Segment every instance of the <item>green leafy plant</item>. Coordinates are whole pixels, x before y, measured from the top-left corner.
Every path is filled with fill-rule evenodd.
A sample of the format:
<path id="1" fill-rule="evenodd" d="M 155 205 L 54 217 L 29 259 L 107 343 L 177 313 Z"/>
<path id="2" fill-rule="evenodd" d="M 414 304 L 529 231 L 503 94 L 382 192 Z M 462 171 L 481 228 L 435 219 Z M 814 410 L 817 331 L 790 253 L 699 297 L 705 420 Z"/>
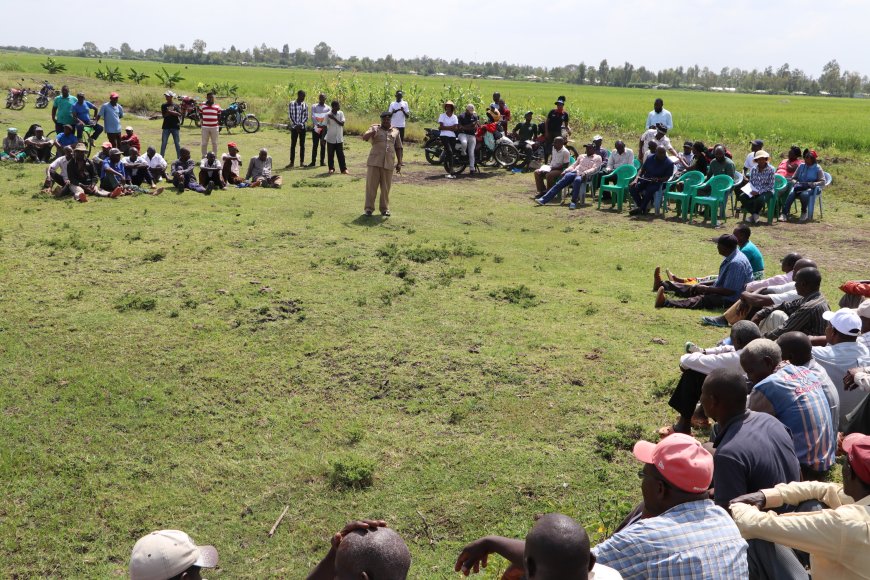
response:
<path id="1" fill-rule="evenodd" d="M 349 456 L 342 459 L 334 461 L 331 466 L 331 471 L 329 476 L 330 484 L 337 489 L 364 489 L 370 487 L 373 483 L 373 478 L 375 465 L 373 461 L 357 456 Z"/>
<path id="2" fill-rule="evenodd" d="M 119 82 L 123 82 L 124 76 L 120 71 L 118 67 L 116 67 L 113 69 L 107 65 L 104 70 L 99 69 L 93 74 L 96 78 L 103 81 L 116 83 Z"/>
<path id="3" fill-rule="evenodd" d="M 48 57 L 45 63 L 41 63 L 41 67 L 49 74 L 55 74 L 67 71 L 66 70 L 66 65 L 60 63 L 56 61 L 52 58 Z"/>
<path id="4" fill-rule="evenodd" d="M 150 77 L 150 75 L 144 73 L 138 72 L 132 68 L 130 70 L 131 72 L 126 77 L 137 85 L 140 85 L 142 81 Z"/>
<path id="5" fill-rule="evenodd" d="M 178 71 L 171 73 L 162 67 L 160 71 L 155 71 L 155 76 L 160 79 L 162 85 L 168 88 L 173 88 L 177 84 L 185 79 L 181 76 L 180 71 Z"/>

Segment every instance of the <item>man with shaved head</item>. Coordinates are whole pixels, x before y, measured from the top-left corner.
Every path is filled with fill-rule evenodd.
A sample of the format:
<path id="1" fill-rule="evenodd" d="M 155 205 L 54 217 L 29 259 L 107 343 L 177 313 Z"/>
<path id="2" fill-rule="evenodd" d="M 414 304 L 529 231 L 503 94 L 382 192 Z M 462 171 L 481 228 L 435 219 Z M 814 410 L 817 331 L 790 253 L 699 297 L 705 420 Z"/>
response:
<path id="1" fill-rule="evenodd" d="M 481 567 L 486 567 L 489 555 L 495 553 L 511 562 L 511 566 L 505 573 L 504 578 L 524 578 L 528 580 L 616 580 L 622 576 L 613 569 L 596 563 L 595 557 L 591 555 L 589 538 L 581 525 L 573 519 L 565 515 L 554 513 L 540 517 L 524 541 L 495 536 L 489 536 L 468 544 L 462 551 L 456 561 L 455 570 L 467 575 L 479 572 Z"/>
<path id="2" fill-rule="evenodd" d="M 794 331 L 799 331 L 811 336 L 823 334 L 826 324 L 822 314 L 830 310 L 828 303 L 820 291 L 822 276 L 818 269 L 814 267 L 804 267 L 794 276 L 795 288 L 800 298 L 775 307 L 771 306 L 758 311 L 752 319 L 760 328 L 764 334 L 765 338 L 775 340 L 787 332 Z"/>
<path id="3" fill-rule="evenodd" d="M 812 345 L 808 336 L 800 332 L 788 332 L 776 340 L 782 352 L 782 359 L 796 366 L 808 368 L 817 374 L 822 384 L 823 390 L 830 407 L 834 433 L 838 433 L 840 420 L 840 397 L 838 391 L 824 367 L 812 357 Z"/>
<path id="4" fill-rule="evenodd" d="M 823 480 L 834 463 L 836 447 L 836 434 L 833 428 L 830 406 L 825 395 L 820 376 L 809 368 L 797 366 L 787 361 L 782 366 L 782 351 L 777 343 L 768 339 L 757 339 L 748 345 L 740 355 L 741 366 L 754 386 L 749 396 L 748 409 L 755 411 L 769 413 L 781 421 L 791 432 L 796 454 L 800 462 L 802 479 Z"/>
<path id="5" fill-rule="evenodd" d="M 398 533 L 387 527 L 383 520 L 358 520 L 350 523 L 333 536 L 329 552 L 308 576 L 306 580 L 403 580 L 407 578 L 411 562 L 411 556 L 406 544 Z"/>

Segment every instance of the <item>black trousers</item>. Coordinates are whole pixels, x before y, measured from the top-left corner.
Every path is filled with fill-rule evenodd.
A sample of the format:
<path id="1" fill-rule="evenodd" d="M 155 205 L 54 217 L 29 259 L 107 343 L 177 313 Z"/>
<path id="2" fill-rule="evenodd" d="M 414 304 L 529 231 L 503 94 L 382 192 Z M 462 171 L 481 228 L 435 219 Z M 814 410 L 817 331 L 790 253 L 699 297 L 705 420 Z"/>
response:
<path id="1" fill-rule="evenodd" d="M 295 154 L 297 143 L 299 143 L 300 159 L 300 163 L 304 164 L 305 154 L 305 141 L 306 133 L 304 129 L 292 129 L 291 134 L 290 159 L 290 163 L 293 164 L 295 160 Z"/>
<path id="2" fill-rule="evenodd" d="M 398 130 L 403 143 L 404 143 L 405 133 L 405 127 L 397 127 Z"/>
<path id="3" fill-rule="evenodd" d="M 731 306 L 732 302 L 726 302 L 725 297 L 721 295 L 713 294 L 708 294 L 696 296 L 690 296 L 689 292 L 693 285 L 682 284 L 664 281 L 663 286 L 666 291 L 673 292 L 683 299 L 668 299 L 664 305 L 668 307 L 698 309 L 720 309 Z"/>
<path id="4" fill-rule="evenodd" d="M 693 415 L 700 398 L 703 383 L 707 375 L 691 369 L 687 369 L 683 371 L 679 381 L 668 403 L 670 407 L 676 410 L 684 420 L 689 421 Z"/>
<path id="5" fill-rule="evenodd" d="M 335 169 L 334 161 L 337 155 L 339 167 L 342 172 L 347 170 L 343 147 L 343 143 L 337 143 L 335 144 L 326 142 L 328 153 L 328 167 L 331 171 Z"/>
<path id="6" fill-rule="evenodd" d="M 455 144 L 458 138 L 454 137 L 444 136 L 440 136 L 441 141 L 446 155 L 451 155 L 455 153 Z"/>
<path id="7" fill-rule="evenodd" d="M 326 143 L 325 138 L 326 132 L 325 130 L 321 133 L 317 133 L 315 130 L 312 134 L 312 152 L 311 165 L 315 165 L 317 159 L 318 145 L 320 145 L 320 165 L 324 165 L 324 162 L 326 150 Z"/>
<path id="8" fill-rule="evenodd" d="M 135 186 L 140 186 L 144 182 L 149 185 L 153 186 L 154 182 L 150 170 L 140 170 L 135 174 L 131 176 L 131 183 Z"/>

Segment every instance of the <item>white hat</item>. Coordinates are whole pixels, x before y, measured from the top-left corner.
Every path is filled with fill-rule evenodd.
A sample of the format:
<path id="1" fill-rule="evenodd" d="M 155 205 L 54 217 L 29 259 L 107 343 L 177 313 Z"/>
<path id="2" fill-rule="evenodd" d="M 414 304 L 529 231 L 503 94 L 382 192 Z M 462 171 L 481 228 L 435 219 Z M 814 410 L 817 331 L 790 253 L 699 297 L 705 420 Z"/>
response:
<path id="1" fill-rule="evenodd" d="M 870 319 L 870 299 L 866 298 L 860 303 L 857 309 L 858 316 L 862 318 L 866 318 Z"/>
<path id="2" fill-rule="evenodd" d="M 160 530 L 151 533 L 138 540 L 133 548 L 129 568 L 130 580 L 167 580 L 180 574 L 192 566 L 198 566 L 204 568 L 214 568 L 218 562 L 218 551 L 212 546 L 197 546 L 186 533 L 176 530 Z"/>
<path id="3" fill-rule="evenodd" d="M 595 135 L 592 140 L 594 143 L 594 141 L 603 140 L 603 137 L 600 135 Z"/>
<path id="4" fill-rule="evenodd" d="M 854 309 L 843 308 L 835 312 L 831 311 L 827 311 L 823 313 L 823 318 L 827 321 L 840 333 L 849 336 L 858 336 L 861 332 L 862 323 L 856 310 Z"/>
<path id="5" fill-rule="evenodd" d="M 133 131 L 133 127 L 131 126 L 127 126 L 125 129 L 125 131 Z"/>

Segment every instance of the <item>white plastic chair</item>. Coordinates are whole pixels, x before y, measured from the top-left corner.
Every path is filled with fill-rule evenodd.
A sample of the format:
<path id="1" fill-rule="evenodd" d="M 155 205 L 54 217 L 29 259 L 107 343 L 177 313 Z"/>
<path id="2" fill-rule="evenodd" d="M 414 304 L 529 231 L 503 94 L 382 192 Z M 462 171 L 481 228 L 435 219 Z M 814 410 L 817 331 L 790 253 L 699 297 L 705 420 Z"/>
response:
<path id="1" fill-rule="evenodd" d="M 820 217 L 823 217 L 822 196 L 823 189 L 832 183 L 832 176 L 828 173 L 824 171 L 825 181 L 824 185 L 815 187 L 808 201 L 808 219 L 813 219 L 814 207 L 818 198 L 818 202 L 820 211 Z"/>

